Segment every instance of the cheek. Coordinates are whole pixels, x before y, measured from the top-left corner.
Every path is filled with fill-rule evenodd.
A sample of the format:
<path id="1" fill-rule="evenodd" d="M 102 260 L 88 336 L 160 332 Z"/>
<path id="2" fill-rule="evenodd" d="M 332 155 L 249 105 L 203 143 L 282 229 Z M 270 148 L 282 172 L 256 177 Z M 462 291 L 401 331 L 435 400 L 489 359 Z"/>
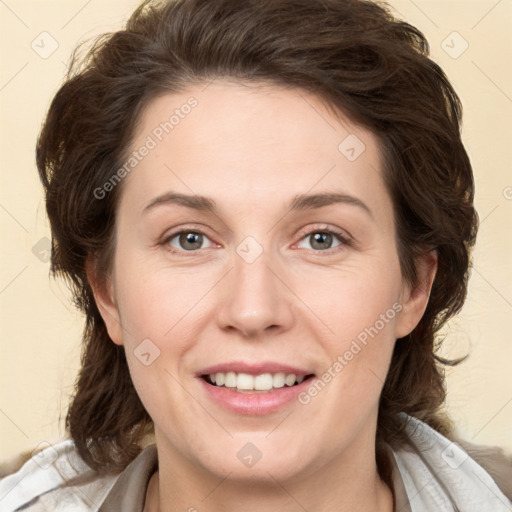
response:
<path id="1" fill-rule="evenodd" d="M 315 417 L 320 424 L 326 424 L 336 437 L 342 428 L 348 436 L 365 429 L 369 418 L 377 412 L 380 396 L 386 377 L 395 343 L 394 328 L 400 304 L 383 294 L 371 302 L 356 302 L 352 300 L 340 303 L 342 307 L 338 312 L 334 326 L 338 335 L 323 338 L 323 347 L 327 363 L 315 381 L 299 395 L 299 402 L 309 409 L 311 417 Z M 340 434 L 339 442 L 344 443 L 347 439 Z"/>
<path id="2" fill-rule="evenodd" d="M 153 268 L 149 265 L 137 265 L 137 261 L 127 261 L 118 267 L 116 294 L 119 298 L 118 304 L 124 330 L 127 337 L 124 344 L 131 344 L 139 342 L 144 338 L 154 339 L 157 344 L 172 338 L 174 347 L 179 346 L 180 342 L 184 337 L 177 338 L 176 334 L 184 325 L 189 324 L 192 317 L 196 318 L 201 310 L 202 297 L 208 292 L 209 282 L 204 274 L 190 272 L 185 269 L 160 269 Z"/>
<path id="3" fill-rule="evenodd" d="M 162 403 L 175 404 L 167 412 L 179 410 L 180 387 L 178 383 L 187 372 L 193 350 L 204 326 L 208 301 L 207 292 L 212 287 L 205 273 L 193 273 L 185 269 L 172 269 L 152 266 L 148 257 L 145 264 L 138 265 L 141 259 L 120 259 L 118 267 L 116 292 L 124 336 L 123 342 L 132 379 L 135 387 L 145 407 L 153 418 L 157 419 Z"/>
<path id="4" fill-rule="evenodd" d="M 295 287 L 309 310 L 317 319 L 317 325 L 328 334 L 324 339 L 328 340 L 333 349 L 341 348 L 361 334 L 360 338 L 364 338 L 364 333 L 370 329 L 374 336 L 381 333 L 386 336 L 392 333 L 398 310 L 402 309 L 398 302 L 400 295 L 400 277 L 399 270 L 391 265 L 386 269 L 380 268 L 360 267 L 322 275 L 318 273 L 310 276 L 307 282 L 297 280 Z"/>
<path id="5" fill-rule="evenodd" d="M 329 394 L 334 402 L 348 404 L 373 404 L 377 401 L 386 376 L 395 341 L 395 326 L 402 307 L 400 303 L 399 270 L 390 265 L 387 272 L 381 269 L 340 273 L 322 281 L 315 280 L 317 284 L 324 284 L 321 293 L 319 287 L 311 288 L 309 305 L 325 325 L 322 331 L 326 335 L 317 337 L 326 356 L 327 364 L 319 378 L 326 384 L 325 399 Z M 311 389 L 311 399 L 315 397 L 318 390 Z M 302 296 L 306 295 L 307 289 L 303 287 Z M 309 396 L 305 396 L 303 401 L 307 402 Z M 315 325 L 322 325 L 318 320 Z"/>
<path id="6" fill-rule="evenodd" d="M 183 410 L 181 380 L 180 372 L 197 337 L 193 331 L 198 324 L 198 308 L 194 306 L 200 298 L 200 290 L 196 287 L 187 285 L 186 278 L 177 274 L 165 276 L 165 272 L 154 272 L 148 267 L 143 267 L 124 278 L 118 288 L 120 298 L 119 305 L 124 335 L 124 343 L 128 365 L 134 386 L 144 406 L 155 422 L 174 425 L 168 429 L 178 432 L 180 424 L 178 413 Z"/>

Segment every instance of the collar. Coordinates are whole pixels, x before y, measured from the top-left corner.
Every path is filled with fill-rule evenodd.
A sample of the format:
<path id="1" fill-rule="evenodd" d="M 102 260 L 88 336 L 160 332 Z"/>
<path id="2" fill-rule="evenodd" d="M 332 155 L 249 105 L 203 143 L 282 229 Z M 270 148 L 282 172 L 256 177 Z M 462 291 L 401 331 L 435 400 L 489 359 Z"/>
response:
<path id="1" fill-rule="evenodd" d="M 101 505 L 97 512 L 130 512 L 143 512 L 147 488 L 151 477 L 158 467 L 157 445 L 153 444 L 145 448 L 127 467 L 121 474 Z M 393 451 L 389 448 L 388 455 L 392 468 L 392 475 L 395 499 L 395 512 L 412 512 L 410 507 L 406 489 L 397 464 L 393 455 Z"/>
<path id="2" fill-rule="evenodd" d="M 149 481 L 152 475 L 158 469 L 158 461 L 156 444 L 152 444 L 145 448 L 126 468 L 121 474 L 101 505 L 98 512 L 118 512 L 122 510 L 124 512 L 143 512 L 146 494 Z"/>
<path id="3" fill-rule="evenodd" d="M 508 512 L 512 510 L 510 501 L 501 491 L 488 473 L 460 447 L 421 421 L 411 416 L 401 413 L 410 442 L 408 446 L 395 450 L 389 447 L 388 452 L 392 470 L 393 489 L 395 496 L 395 512 L 433 512 L 459 510 L 466 512 L 480 512 L 484 510 L 492 510 L 496 512 Z M 107 495 L 98 512 L 142 512 L 144 507 L 146 492 L 150 477 L 158 467 L 157 446 L 153 444 L 145 448 L 121 474 Z"/>

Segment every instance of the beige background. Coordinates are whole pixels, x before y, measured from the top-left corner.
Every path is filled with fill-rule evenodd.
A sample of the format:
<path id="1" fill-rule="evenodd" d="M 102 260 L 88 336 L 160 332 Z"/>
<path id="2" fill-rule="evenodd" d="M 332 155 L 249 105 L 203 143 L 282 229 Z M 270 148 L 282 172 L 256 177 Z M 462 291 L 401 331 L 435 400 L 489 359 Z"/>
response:
<path id="1" fill-rule="evenodd" d="M 55 442 L 63 433 L 62 420 L 79 363 L 82 318 L 69 303 L 66 285 L 49 280 L 45 249 L 50 235 L 34 161 L 35 140 L 46 110 L 63 77 L 71 51 L 78 42 L 99 33 L 119 28 L 139 2 L 135 0 L 78 0 L 52 1 L 0 0 L 1 65 L 0 70 L 0 134 L 1 154 L 0 222 L 3 246 L 0 271 L 0 457 L 4 459 L 44 441 Z M 460 95 L 465 108 L 464 139 L 474 167 L 477 186 L 476 204 L 482 221 L 467 303 L 462 313 L 447 329 L 446 352 L 454 356 L 472 350 L 469 361 L 448 373 L 449 409 L 465 437 L 478 443 L 502 445 L 512 451 L 512 339 L 510 333 L 512 314 L 512 174 L 510 168 L 512 158 L 512 2 L 508 0 L 443 1 L 417 0 L 395 0 L 390 2 L 402 17 L 422 30 L 430 40 L 433 57 L 445 70 Z M 48 55 L 56 43 L 58 48 Z"/>

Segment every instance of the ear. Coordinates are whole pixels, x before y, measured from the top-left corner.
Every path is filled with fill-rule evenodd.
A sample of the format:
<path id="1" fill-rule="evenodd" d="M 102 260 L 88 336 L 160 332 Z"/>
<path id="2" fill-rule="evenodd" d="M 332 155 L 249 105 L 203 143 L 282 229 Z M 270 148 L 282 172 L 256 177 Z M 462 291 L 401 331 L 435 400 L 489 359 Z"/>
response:
<path id="1" fill-rule="evenodd" d="M 402 289 L 401 300 L 402 309 L 397 318 L 395 335 L 397 339 L 408 335 L 419 323 L 426 309 L 438 266 L 438 255 L 436 250 L 432 249 L 424 253 L 416 259 L 416 267 L 418 279 L 418 283 L 413 290 L 409 285 L 405 283 Z"/>
<path id="2" fill-rule="evenodd" d="M 109 336 L 114 343 L 118 345 L 123 345 L 123 331 L 118 307 L 115 300 L 114 291 L 111 276 L 100 276 L 97 270 L 97 260 L 93 258 L 88 258 L 85 265 L 87 278 L 92 290 L 96 304 L 106 326 Z"/>

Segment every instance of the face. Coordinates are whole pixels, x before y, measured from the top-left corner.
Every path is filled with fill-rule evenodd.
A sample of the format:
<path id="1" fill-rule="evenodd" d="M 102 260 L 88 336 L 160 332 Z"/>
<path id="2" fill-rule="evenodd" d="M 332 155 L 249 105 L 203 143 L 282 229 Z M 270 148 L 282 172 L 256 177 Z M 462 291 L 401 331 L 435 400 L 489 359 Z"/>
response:
<path id="1" fill-rule="evenodd" d="M 425 308 L 436 261 L 428 260 L 419 270 L 428 286 L 413 289 L 403 282 L 397 253 L 392 203 L 383 181 L 380 155 L 376 137 L 369 131 L 329 112 L 318 98 L 298 90 L 217 81 L 207 86 L 191 86 L 185 93 L 161 95 L 147 106 L 128 153 L 133 159 L 123 180 L 116 222 L 116 243 L 112 274 L 101 284 L 94 283 L 96 299 L 113 342 L 124 346 L 134 386 L 154 422 L 159 456 L 219 477 L 269 479 L 269 473 L 278 480 L 307 477 L 320 469 L 367 454 L 374 440 L 379 397 L 396 339 L 409 333 L 419 321 Z"/>

